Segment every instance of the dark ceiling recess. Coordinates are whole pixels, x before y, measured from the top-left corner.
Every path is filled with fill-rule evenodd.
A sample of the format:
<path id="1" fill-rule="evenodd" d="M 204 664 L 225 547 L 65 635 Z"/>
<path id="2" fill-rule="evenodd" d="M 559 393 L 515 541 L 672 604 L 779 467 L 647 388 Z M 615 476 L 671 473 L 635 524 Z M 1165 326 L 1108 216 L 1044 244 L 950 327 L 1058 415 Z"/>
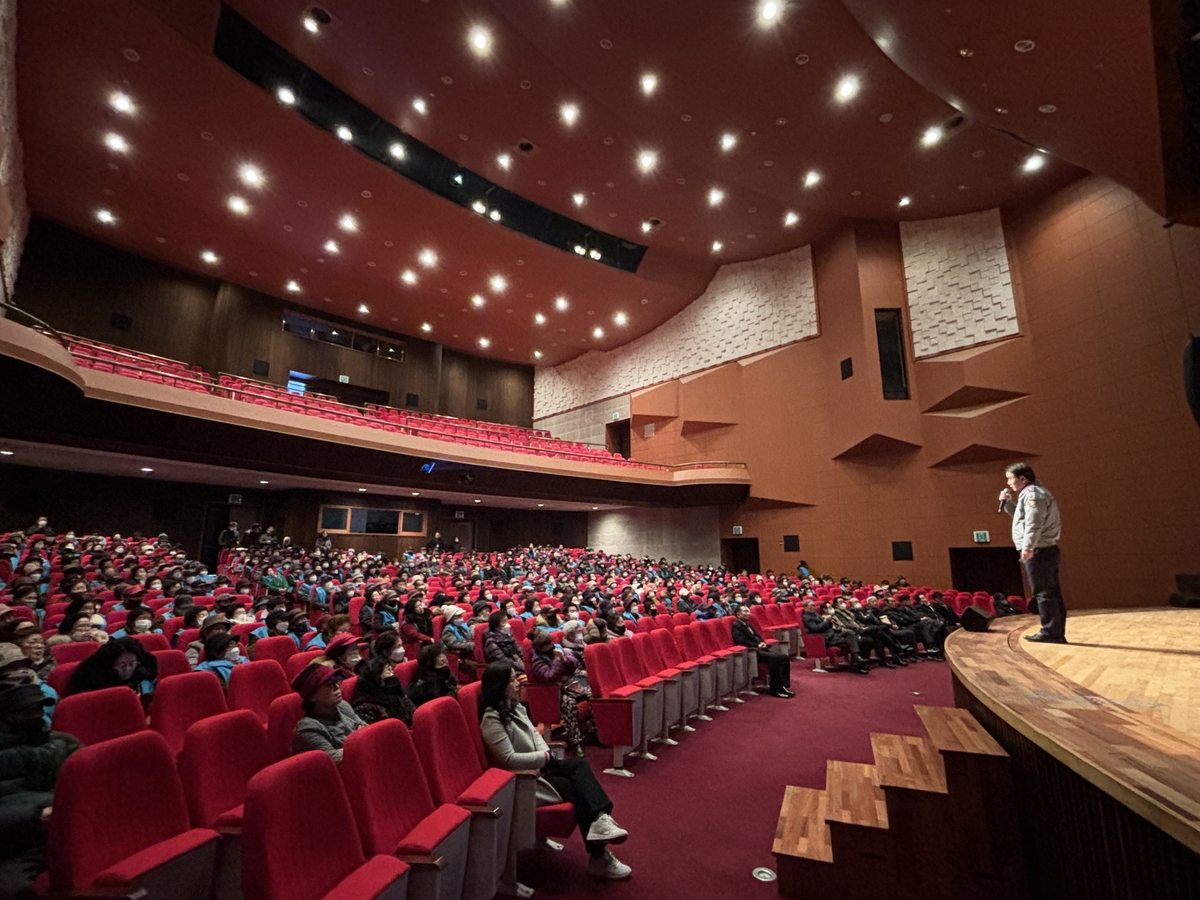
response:
<path id="1" fill-rule="evenodd" d="M 223 4 L 214 46 L 214 56 L 242 76 L 273 95 L 282 87 L 294 94 L 294 109 L 309 122 L 334 135 L 340 127 L 350 128 L 354 148 L 391 171 L 460 206 L 490 217 L 498 224 L 543 243 L 617 269 L 636 273 L 647 247 L 592 228 L 528 200 L 467 169 L 408 134 L 330 83 L 266 36 L 232 8 Z M 397 142 L 403 146 L 403 158 L 396 157 L 390 150 Z M 527 155 L 538 151 L 531 141 L 528 146 Z"/>

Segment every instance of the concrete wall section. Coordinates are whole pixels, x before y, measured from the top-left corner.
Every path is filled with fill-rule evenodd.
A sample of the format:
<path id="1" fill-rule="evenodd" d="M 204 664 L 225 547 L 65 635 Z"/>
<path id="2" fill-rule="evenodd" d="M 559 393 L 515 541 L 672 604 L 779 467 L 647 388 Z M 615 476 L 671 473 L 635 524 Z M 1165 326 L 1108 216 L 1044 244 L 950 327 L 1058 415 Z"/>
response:
<path id="1" fill-rule="evenodd" d="M 646 508 L 630 507 L 618 510 L 590 513 L 588 523 L 588 547 L 615 554 L 630 554 L 636 557 L 665 558 L 671 561 L 681 560 L 692 565 L 720 565 L 719 515 L 717 507 L 702 507 L 686 509 Z"/>
<path id="2" fill-rule="evenodd" d="M 616 397 L 594 403 L 552 416 L 534 420 L 532 427 L 549 431 L 554 438 L 602 446 L 606 444 L 606 425 L 611 422 L 630 418 L 630 398 L 627 393 Z"/>

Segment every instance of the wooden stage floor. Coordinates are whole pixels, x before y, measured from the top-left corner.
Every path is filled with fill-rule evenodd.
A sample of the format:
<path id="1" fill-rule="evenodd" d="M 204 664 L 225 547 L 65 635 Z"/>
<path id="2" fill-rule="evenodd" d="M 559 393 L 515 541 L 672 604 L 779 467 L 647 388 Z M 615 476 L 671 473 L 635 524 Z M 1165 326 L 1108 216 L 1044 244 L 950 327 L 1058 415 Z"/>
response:
<path id="1" fill-rule="evenodd" d="M 1035 629 L 1037 620 L 1029 616 L 996 619 L 987 633 L 955 632 L 947 642 L 947 658 L 958 681 L 979 702 L 1015 730 L 1083 778 L 1195 852 L 1200 854 L 1200 610 L 1166 608 L 1122 611 L 1093 611 L 1071 614 L 1067 621 L 1068 645 L 1038 645 L 1020 639 Z"/>

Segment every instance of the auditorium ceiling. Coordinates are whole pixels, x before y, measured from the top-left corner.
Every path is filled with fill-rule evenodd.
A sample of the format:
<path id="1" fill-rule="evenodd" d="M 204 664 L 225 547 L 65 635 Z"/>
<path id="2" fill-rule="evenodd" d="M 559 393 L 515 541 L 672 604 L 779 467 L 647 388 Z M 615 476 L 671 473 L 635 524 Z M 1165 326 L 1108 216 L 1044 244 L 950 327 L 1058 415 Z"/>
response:
<path id="1" fill-rule="evenodd" d="M 817 240 L 848 219 L 926 219 L 1030 201 L 1090 169 L 1132 188 L 1162 213 L 1171 205 L 1150 12 L 1145 3 L 1098 0 L 1046 5 L 904 0 L 753 0 L 699 4 L 680 0 L 328 0 L 234 0 L 231 7 L 296 60 L 409 137 L 517 198 L 645 251 L 635 272 L 548 244 L 434 192 L 363 153 L 356 134 L 340 138 L 303 117 L 304 91 L 289 105 L 218 60 L 212 51 L 222 8 L 216 0 L 39 0 L 19 5 L 18 86 L 26 186 L 33 212 L 141 254 L 372 326 L 511 361 L 555 365 L 589 349 L 611 349 L 653 329 L 697 297 L 718 265 L 771 255 Z"/>

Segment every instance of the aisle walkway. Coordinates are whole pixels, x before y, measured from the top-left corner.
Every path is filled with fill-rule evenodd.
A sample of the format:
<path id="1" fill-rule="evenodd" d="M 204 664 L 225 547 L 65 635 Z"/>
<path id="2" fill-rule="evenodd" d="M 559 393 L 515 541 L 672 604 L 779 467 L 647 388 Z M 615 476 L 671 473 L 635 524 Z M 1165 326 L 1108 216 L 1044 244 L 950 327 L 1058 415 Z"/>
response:
<path id="1" fill-rule="evenodd" d="M 785 785 L 823 786 L 827 758 L 871 762 L 870 732 L 923 734 L 913 704 L 953 706 L 950 671 L 946 663 L 926 662 L 895 670 L 875 670 L 868 676 L 835 673 L 816 675 L 794 663 L 793 688 L 799 696 L 789 701 L 760 696 L 700 724 L 675 747 L 662 749 L 657 762 L 631 761 L 632 779 L 600 776 L 615 804 L 614 817 L 632 836 L 615 852 L 635 870 L 631 880 L 620 884 L 600 883 L 583 874 L 587 856 L 577 834 L 560 854 L 540 849 L 522 858 L 521 880 L 538 890 L 534 898 L 613 898 L 617 900 L 770 900 L 778 896 L 776 884 L 757 883 L 749 874 L 755 866 L 775 867 L 770 850 Z M 589 749 L 589 758 L 598 772 L 609 757 L 608 751 Z"/>

